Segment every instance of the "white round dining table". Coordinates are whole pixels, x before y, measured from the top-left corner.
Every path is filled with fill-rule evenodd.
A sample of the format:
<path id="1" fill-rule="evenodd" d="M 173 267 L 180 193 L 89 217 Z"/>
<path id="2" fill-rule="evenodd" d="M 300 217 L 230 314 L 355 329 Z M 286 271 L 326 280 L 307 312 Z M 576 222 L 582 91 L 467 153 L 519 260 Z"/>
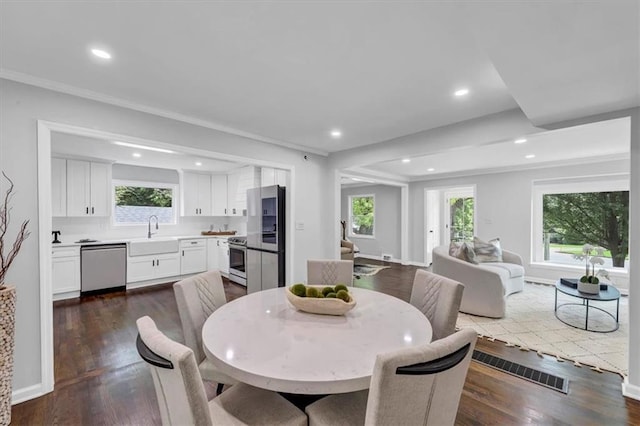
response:
<path id="1" fill-rule="evenodd" d="M 275 391 L 298 394 L 333 394 L 368 389 L 377 354 L 431 342 L 432 328 L 425 315 L 412 305 L 394 297 L 376 291 L 358 288 L 349 288 L 357 305 L 343 316 L 312 314 L 298 311 L 286 299 L 288 288 L 280 287 L 243 296 L 220 307 L 206 321 L 202 329 L 203 345 L 207 356 L 221 371 L 242 382 L 258 387 Z"/>

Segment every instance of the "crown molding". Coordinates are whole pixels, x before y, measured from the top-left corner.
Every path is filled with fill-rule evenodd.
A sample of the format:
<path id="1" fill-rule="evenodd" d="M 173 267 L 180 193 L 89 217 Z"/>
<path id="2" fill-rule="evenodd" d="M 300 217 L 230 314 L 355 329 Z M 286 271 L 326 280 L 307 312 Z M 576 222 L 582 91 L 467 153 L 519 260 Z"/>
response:
<path id="1" fill-rule="evenodd" d="M 330 154 L 326 151 L 317 149 L 275 139 L 229 127 L 214 122 L 193 117 L 167 110 L 148 106 L 97 92 L 38 77 L 32 75 L 0 68 L 0 78 L 66 94 L 145 113 L 194 125 L 242 137 L 307 153 L 317 154 L 325 157 Z"/>

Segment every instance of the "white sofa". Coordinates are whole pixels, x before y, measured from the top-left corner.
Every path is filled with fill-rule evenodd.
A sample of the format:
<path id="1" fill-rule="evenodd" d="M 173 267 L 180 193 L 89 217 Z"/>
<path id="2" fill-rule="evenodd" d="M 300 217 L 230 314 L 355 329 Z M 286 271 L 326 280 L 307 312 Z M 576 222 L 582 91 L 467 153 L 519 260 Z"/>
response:
<path id="1" fill-rule="evenodd" d="M 508 295 L 524 290 L 524 271 L 522 258 L 517 254 L 502 249 L 503 262 L 491 262 L 475 264 L 450 256 L 448 245 L 436 247 L 433 251 L 433 272 L 462 283 L 465 287 L 460 308 L 461 312 L 482 316 L 498 318 L 504 317 L 506 310 L 506 299 Z"/>

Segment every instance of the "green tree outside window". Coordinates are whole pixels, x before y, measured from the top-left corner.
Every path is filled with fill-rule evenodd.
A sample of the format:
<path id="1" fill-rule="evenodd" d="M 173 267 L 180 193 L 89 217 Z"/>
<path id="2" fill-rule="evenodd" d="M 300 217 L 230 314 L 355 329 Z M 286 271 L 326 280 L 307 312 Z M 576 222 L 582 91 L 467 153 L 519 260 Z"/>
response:
<path id="1" fill-rule="evenodd" d="M 351 230 L 353 235 L 360 235 L 373 236 L 374 232 L 374 196 L 353 196 L 351 199 Z"/>
<path id="2" fill-rule="evenodd" d="M 589 244 L 606 248 L 611 254 L 613 267 L 623 267 L 628 254 L 629 244 L 629 191 L 613 191 L 609 192 L 551 194 L 543 195 L 543 232 L 550 234 L 550 242 L 566 245 L 580 245 Z"/>

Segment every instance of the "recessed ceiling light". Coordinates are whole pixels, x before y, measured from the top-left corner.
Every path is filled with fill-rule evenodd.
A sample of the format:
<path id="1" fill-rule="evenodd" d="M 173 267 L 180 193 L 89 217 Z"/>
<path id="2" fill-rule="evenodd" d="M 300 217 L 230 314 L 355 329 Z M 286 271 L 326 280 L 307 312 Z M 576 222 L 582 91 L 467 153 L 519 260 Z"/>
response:
<path id="1" fill-rule="evenodd" d="M 153 151 L 165 153 L 174 153 L 174 151 L 162 148 L 158 148 L 149 146 L 134 144 L 125 142 L 117 141 L 112 142 L 117 145 L 122 146 L 140 149 Z"/>
<path id="2" fill-rule="evenodd" d="M 202 163 L 200 162 L 195 162 L 195 165 L 198 166 L 202 166 Z"/>
<path id="3" fill-rule="evenodd" d="M 403 164 L 404 163 L 408 163 L 411 162 L 411 159 L 407 158 L 406 158 L 402 159 Z"/>
<path id="4" fill-rule="evenodd" d="M 529 154 L 525 156 L 525 158 L 530 159 L 535 158 L 535 154 Z"/>
<path id="5" fill-rule="evenodd" d="M 332 138 L 336 138 L 336 139 L 341 137 L 342 136 L 342 132 L 340 130 L 336 129 L 335 129 L 331 131 L 330 134 Z"/>
<path id="6" fill-rule="evenodd" d="M 428 172 L 432 172 L 436 170 L 433 168 L 428 168 L 427 170 Z"/>
<path id="7" fill-rule="evenodd" d="M 523 138 L 519 139 L 518 139 L 513 142 L 516 144 L 521 144 L 527 142 L 527 139 Z"/>
<path id="8" fill-rule="evenodd" d="M 132 153 L 132 156 L 136 158 L 140 158 L 141 156 L 141 154 L 139 153 Z"/>
<path id="9" fill-rule="evenodd" d="M 111 59 L 111 55 L 110 53 L 106 51 L 101 49 L 94 48 L 90 50 L 93 55 L 102 59 Z"/>
<path id="10" fill-rule="evenodd" d="M 458 97 L 467 95 L 469 93 L 469 89 L 465 88 L 463 88 L 454 92 L 454 95 Z"/>

